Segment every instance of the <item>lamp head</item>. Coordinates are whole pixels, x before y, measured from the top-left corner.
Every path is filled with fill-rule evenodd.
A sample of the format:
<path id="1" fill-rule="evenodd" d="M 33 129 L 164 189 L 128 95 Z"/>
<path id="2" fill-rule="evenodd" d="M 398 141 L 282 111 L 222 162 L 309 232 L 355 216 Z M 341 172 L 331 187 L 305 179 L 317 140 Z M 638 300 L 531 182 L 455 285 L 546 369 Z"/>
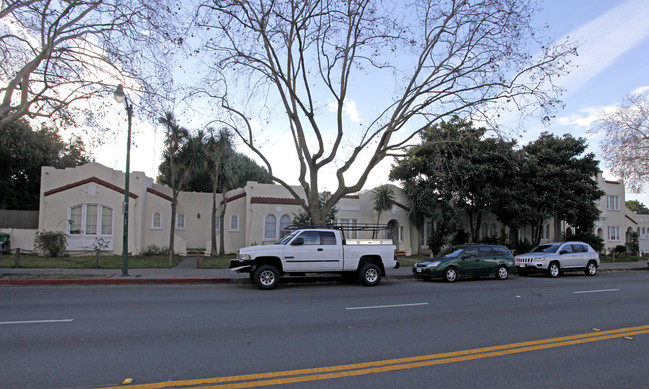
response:
<path id="1" fill-rule="evenodd" d="M 124 101 L 125 97 L 125 95 L 122 84 L 119 84 L 115 90 L 114 92 L 114 96 L 115 100 L 119 103 L 121 103 Z"/>

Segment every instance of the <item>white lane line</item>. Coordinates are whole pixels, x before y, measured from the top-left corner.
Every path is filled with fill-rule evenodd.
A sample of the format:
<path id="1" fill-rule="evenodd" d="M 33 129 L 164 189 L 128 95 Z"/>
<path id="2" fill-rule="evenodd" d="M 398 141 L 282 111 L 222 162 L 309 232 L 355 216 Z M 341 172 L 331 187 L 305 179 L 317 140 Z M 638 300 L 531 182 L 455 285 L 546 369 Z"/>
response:
<path id="1" fill-rule="evenodd" d="M 577 294 L 592 293 L 609 292 L 618 291 L 621 289 L 605 289 L 601 290 L 597 290 L 579 291 L 573 292 L 573 294 Z"/>
<path id="2" fill-rule="evenodd" d="M 7 325 L 26 324 L 33 324 L 52 323 L 71 322 L 74 320 L 72 319 L 63 319 L 61 320 L 44 320 L 22 321 L 16 321 L 0 322 L 0 325 Z"/>
<path id="3" fill-rule="evenodd" d="M 391 308 L 404 307 L 417 306 L 428 305 L 428 303 L 412 303 L 410 304 L 406 304 L 388 305 L 376 306 L 354 307 L 350 307 L 344 308 L 347 310 L 355 310 L 374 309 Z"/>

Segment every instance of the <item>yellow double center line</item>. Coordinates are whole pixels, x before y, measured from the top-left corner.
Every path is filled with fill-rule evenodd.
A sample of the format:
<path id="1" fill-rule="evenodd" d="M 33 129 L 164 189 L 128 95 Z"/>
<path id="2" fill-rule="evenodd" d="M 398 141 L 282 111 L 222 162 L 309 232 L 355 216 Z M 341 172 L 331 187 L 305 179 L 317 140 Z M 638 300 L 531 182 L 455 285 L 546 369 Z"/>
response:
<path id="1" fill-rule="evenodd" d="M 181 381 L 174 381 L 137 385 L 130 385 L 127 387 L 135 389 L 181 388 L 185 387 L 198 388 L 249 388 L 348 377 L 451 363 L 513 354 L 605 340 L 649 333 L 649 325 L 640 326 L 561 337 L 452 352 L 371 362 L 316 368 L 244 375 Z"/>

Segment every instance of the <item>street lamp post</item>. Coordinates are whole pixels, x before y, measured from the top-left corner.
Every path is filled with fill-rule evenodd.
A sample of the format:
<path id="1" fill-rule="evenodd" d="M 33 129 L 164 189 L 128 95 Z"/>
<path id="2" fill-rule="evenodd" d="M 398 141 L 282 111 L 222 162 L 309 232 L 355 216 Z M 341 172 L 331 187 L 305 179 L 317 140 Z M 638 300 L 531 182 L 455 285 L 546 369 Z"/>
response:
<path id="1" fill-rule="evenodd" d="M 119 103 L 125 102 L 128 120 L 126 164 L 123 209 L 122 211 L 123 215 L 123 239 L 122 262 L 122 277 L 128 276 L 128 225 L 129 203 L 129 182 L 130 160 L 131 133 L 132 113 L 132 105 L 130 105 L 124 92 L 122 84 L 119 84 L 114 92 L 114 98 Z"/>

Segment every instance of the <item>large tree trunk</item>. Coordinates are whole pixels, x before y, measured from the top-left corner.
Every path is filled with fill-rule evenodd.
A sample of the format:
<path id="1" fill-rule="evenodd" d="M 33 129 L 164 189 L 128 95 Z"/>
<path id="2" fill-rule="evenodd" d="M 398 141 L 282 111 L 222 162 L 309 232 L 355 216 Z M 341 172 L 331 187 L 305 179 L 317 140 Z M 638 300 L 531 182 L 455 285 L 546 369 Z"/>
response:
<path id="1" fill-rule="evenodd" d="M 227 201 L 228 199 L 225 191 L 224 190 L 223 197 L 223 205 L 221 210 L 220 225 L 220 238 L 219 251 L 219 255 L 225 255 L 224 248 L 224 236 L 225 224 L 224 222 L 225 214 L 227 206 Z"/>
<path id="2" fill-rule="evenodd" d="M 533 237 L 533 242 L 532 242 L 534 246 L 538 245 L 540 242 L 543 231 L 543 222 L 544 220 L 545 219 L 541 218 L 537 221 L 536 226 L 536 232 Z"/>
<path id="3" fill-rule="evenodd" d="M 169 248 L 169 268 L 171 268 L 173 264 L 174 246 L 175 225 L 176 221 L 176 210 L 177 202 L 179 191 L 174 189 L 173 192 L 171 206 L 171 223 L 170 227 Z"/>
<path id="4" fill-rule="evenodd" d="M 213 257 L 217 255 L 216 234 L 216 218 L 217 210 L 216 191 L 216 187 L 213 190 L 212 202 L 211 221 L 211 238 L 210 257 Z M 222 232 L 222 227 L 221 230 Z"/>

